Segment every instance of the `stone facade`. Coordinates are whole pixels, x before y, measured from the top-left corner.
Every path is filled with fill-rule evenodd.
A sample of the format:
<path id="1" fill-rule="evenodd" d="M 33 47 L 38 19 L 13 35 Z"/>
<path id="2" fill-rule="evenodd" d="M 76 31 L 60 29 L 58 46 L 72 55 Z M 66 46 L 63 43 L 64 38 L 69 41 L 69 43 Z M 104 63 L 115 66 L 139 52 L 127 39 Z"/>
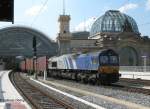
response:
<path id="1" fill-rule="evenodd" d="M 150 66 L 150 39 L 148 38 L 141 37 L 139 34 L 135 34 L 130 32 L 125 32 L 121 33 L 115 34 L 106 33 L 99 37 L 102 37 L 97 39 L 97 43 L 96 45 L 100 47 L 98 48 L 104 49 L 109 48 L 114 50 L 119 53 L 120 59 L 120 65 L 123 66 L 140 66 L 144 65 L 144 61 L 143 56 L 146 56 L 146 65 Z"/>
<path id="2" fill-rule="evenodd" d="M 60 15 L 59 19 L 58 20 L 60 24 L 60 30 L 57 37 L 57 40 L 59 48 L 58 49 L 59 55 L 63 54 L 70 53 L 70 42 L 71 38 L 70 27 L 69 28 L 70 24 L 70 16 L 68 15 Z"/>

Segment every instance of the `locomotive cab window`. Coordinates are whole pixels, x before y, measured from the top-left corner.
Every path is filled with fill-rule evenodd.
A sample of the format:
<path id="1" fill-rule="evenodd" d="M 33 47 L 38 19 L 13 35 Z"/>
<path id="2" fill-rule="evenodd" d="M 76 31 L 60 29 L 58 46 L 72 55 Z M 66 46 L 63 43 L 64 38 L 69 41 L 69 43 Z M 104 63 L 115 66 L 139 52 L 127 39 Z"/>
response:
<path id="1" fill-rule="evenodd" d="M 57 62 L 52 62 L 52 67 L 57 67 Z"/>
<path id="2" fill-rule="evenodd" d="M 119 63 L 118 62 L 118 60 L 117 56 L 110 56 L 110 63 L 115 64 Z"/>
<path id="3" fill-rule="evenodd" d="M 107 64 L 109 61 L 108 56 L 100 56 L 100 63 L 103 64 Z"/>

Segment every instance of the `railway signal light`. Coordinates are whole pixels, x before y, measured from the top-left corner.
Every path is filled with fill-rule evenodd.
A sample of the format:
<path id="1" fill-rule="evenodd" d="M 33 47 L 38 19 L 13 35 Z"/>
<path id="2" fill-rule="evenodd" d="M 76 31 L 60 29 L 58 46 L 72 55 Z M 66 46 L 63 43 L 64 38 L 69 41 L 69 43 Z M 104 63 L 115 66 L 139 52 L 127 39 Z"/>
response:
<path id="1" fill-rule="evenodd" d="M 13 24 L 14 20 L 14 0 L 0 0 L 0 21 L 12 22 Z"/>

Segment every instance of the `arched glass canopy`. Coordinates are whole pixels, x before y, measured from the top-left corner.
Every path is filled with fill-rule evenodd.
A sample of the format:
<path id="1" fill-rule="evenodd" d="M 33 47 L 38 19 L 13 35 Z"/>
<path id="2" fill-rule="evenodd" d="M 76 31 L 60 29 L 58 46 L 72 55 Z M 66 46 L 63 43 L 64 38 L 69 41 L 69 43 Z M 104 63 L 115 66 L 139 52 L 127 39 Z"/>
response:
<path id="1" fill-rule="evenodd" d="M 36 37 L 36 44 L 37 52 L 37 56 L 52 56 L 57 54 L 57 43 L 56 43 L 50 39 L 46 35 L 39 31 L 32 28 L 21 26 L 11 26 L 13 27 L 9 27 L 0 29 L 0 56 L 23 56 L 28 57 L 33 56 L 33 37 Z"/>

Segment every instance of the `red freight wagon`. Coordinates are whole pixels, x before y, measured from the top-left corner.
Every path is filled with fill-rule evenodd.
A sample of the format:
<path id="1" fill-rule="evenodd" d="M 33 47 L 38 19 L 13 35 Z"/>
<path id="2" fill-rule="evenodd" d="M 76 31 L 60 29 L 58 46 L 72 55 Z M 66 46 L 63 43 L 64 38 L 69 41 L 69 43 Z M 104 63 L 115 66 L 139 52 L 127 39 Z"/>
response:
<path id="1" fill-rule="evenodd" d="M 24 61 L 21 62 L 20 65 L 21 70 L 24 71 L 26 70 L 27 72 L 35 70 L 37 72 L 44 72 L 47 68 L 47 57 L 45 56 L 41 57 L 39 57 L 35 60 L 34 61 L 34 70 L 33 67 L 33 60 L 31 57 L 30 59 L 28 58 Z"/>
<path id="2" fill-rule="evenodd" d="M 25 71 L 25 61 L 22 61 L 20 64 L 20 66 L 21 70 Z"/>
<path id="3" fill-rule="evenodd" d="M 37 58 L 37 71 L 45 71 L 47 68 L 47 58 L 48 57 L 45 56 Z"/>
<path id="4" fill-rule="evenodd" d="M 28 71 L 32 71 L 33 67 L 33 60 L 31 59 L 26 59 L 26 70 Z"/>

